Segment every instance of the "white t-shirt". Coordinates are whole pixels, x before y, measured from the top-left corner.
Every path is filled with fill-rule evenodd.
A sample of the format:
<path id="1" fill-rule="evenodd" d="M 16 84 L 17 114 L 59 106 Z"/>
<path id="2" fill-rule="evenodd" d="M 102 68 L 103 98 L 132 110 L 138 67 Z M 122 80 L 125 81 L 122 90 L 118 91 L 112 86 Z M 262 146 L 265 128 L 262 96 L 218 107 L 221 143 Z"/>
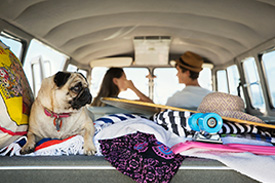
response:
<path id="1" fill-rule="evenodd" d="M 172 96 L 168 98 L 166 105 L 175 107 L 191 109 L 196 109 L 202 101 L 202 100 L 207 94 L 211 93 L 211 91 L 207 89 L 197 86 L 187 86 L 181 91 L 176 92 L 173 96 Z"/>

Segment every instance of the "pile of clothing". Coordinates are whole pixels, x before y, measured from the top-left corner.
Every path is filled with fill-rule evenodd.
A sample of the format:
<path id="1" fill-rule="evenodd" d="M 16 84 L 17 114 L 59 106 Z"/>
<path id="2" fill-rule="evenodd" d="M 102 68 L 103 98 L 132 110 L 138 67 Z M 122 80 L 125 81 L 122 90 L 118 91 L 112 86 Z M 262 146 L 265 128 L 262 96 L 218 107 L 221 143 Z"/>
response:
<path id="1" fill-rule="evenodd" d="M 258 155 L 248 152 L 237 153 L 217 151 L 212 149 L 192 148 L 176 154 L 170 149 L 181 143 L 188 143 L 192 140 L 188 135 L 184 136 L 180 136 L 173 132 L 172 128 L 165 129 L 164 127 L 156 122 L 137 115 L 127 114 L 116 114 L 105 116 L 95 121 L 96 132 L 94 140 L 97 147 L 97 156 L 102 156 L 121 172 L 139 182 L 158 180 L 166 180 L 168 183 L 176 173 L 182 162 L 185 156 L 194 157 L 207 158 L 217 160 L 234 169 L 239 172 L 244 174 L 259 181 L 266 182 L 275 179 L 273 172 L 275 165 L 275 156 L 271 155 Z M 68 139 L 62 140 L 50 140 L 46 139 L 38 145 L 36 151 L 27 156 L 55 155 L 70 155 L 83 154 L 82 144 L 84 139 L 80 136 L 73 136 Z M 274 137 L 266 138 L 254 138 L 251 136 L 248 138 L 240 134 L 235 136 L 229 135 L 222 137 L 224 141 L 245 142 L 248 144 L 261 146 L 261 148 L 269 147 L 273 147 L 271 140 Z M 19 151 L 26 139 L 22 138 L 1 150 L 2 155 L 16 155 L 20 156 Z M 170 120 L 165 120 L 165 123 L 171 123 L 168 121 L 177 121 L 176 118 L 180 112 L 167 110 L 157 115 L 168 116 Z M 188 129 L 188 124 L 185 120 L 185 128 Z M 189 116 L 188 112 L 182 115 Z"/>

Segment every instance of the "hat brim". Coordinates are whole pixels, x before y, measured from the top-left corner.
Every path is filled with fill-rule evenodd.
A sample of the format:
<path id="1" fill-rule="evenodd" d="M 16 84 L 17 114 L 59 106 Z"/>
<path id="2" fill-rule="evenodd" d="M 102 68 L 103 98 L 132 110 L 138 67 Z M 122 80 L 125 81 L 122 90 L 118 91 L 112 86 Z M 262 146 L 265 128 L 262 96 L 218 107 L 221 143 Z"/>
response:
<path id="1" fill-rule="evenodd" d="M 239 111 L 216 111 L 214 112 L 223 117 L 227 117 L 232 118 L 244 120 L 254 122 L 264 123 L 261 119 L 255 116 L 250 115 L 246 113 Z"/>

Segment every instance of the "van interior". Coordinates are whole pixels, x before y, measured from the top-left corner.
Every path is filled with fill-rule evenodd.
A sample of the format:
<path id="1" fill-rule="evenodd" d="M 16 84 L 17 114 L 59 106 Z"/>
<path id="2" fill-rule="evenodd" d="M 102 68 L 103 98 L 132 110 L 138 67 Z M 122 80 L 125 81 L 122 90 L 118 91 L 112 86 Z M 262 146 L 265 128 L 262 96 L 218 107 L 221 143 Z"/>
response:
<path id="1" fill-rule="evenodd" d="M 16 0 L 7 0 L 0 3 L 0 39 L 17 57 L 21 62 L 34 96 L 36 97 L 43 79 L 60 71 L 81 72 L 88 80 L 93 98 L 97 96 L 103 77 L 109 67 L 120 67 L 124 69 L 128 79 L 132 80 L 138 88 L 156 104 L 165 105 L 167 99 L 177 91 L 182 90 L 185 86 L 179 84 L 176 74 L 175 62 L 185 51 L 191 51 L 203 57 L 204 63 L 199 78 L 200 85 L 212 91 L 227 93 L 241 97 L 245 104 L 245 112 L 258 117 L 270 125 L 275 123 L 275 18 L 275 0 L 171 0 L 141 0 L 137 1 L 117 0 L 103 0 L 99 1 L 91 0 L 61 0 L 55 1 L 33 0 L 22 1 Z M 133 180 L 117 171 L 101 156 L 94 156 L 90 157 L 79 155 L 74 156 L 12 157 L 0 157 L 0 171 L 1 179 L 10 182 L 39 182 L 81 182 L 132 182 Z M 217 160 L 208 158 L 186 157 L 171 182 L 256 182 L 266 180 L 248 175 L 233 168 Z M 94 121 L 105 115 L 120 113 L 137 114 L 137 111 L 110 106 L 104 107 L 96 107 L 88 106 L 90 116 Z M 137 96 L 129 90 L 121 93 L 119 97 L 137 101 Z"/>

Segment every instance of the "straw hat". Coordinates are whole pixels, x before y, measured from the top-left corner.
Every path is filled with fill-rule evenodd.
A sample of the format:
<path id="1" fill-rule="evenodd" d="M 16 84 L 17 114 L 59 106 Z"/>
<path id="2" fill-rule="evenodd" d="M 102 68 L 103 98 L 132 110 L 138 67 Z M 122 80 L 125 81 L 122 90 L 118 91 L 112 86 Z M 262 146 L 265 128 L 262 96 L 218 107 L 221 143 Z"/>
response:
<path id="1" fill-rule="evenodd" d="M 254 116 L 248 114 L 244 112 L 244 103 L 242 99 L 240 97 L 225 93 L 217 92 L 213 92 L 204 97 L 204 98 L 199 106 L 197 110 L 204 113 L 211 112 L 213 112 L 219 114 L 220 116 L 234 118 L 250 121 L 263 123 L 264 122 L 260 119 Z"/>
<path id="2" fill-rule="evenodd" d="M 202 57 L 192 52 L 188 51 L 186 52 L 178 59 L 176 61 L 177 64 L 182 67 L 190 70 L 196 72 L 200 72 L 202 69 L 203 60 Z"/>

